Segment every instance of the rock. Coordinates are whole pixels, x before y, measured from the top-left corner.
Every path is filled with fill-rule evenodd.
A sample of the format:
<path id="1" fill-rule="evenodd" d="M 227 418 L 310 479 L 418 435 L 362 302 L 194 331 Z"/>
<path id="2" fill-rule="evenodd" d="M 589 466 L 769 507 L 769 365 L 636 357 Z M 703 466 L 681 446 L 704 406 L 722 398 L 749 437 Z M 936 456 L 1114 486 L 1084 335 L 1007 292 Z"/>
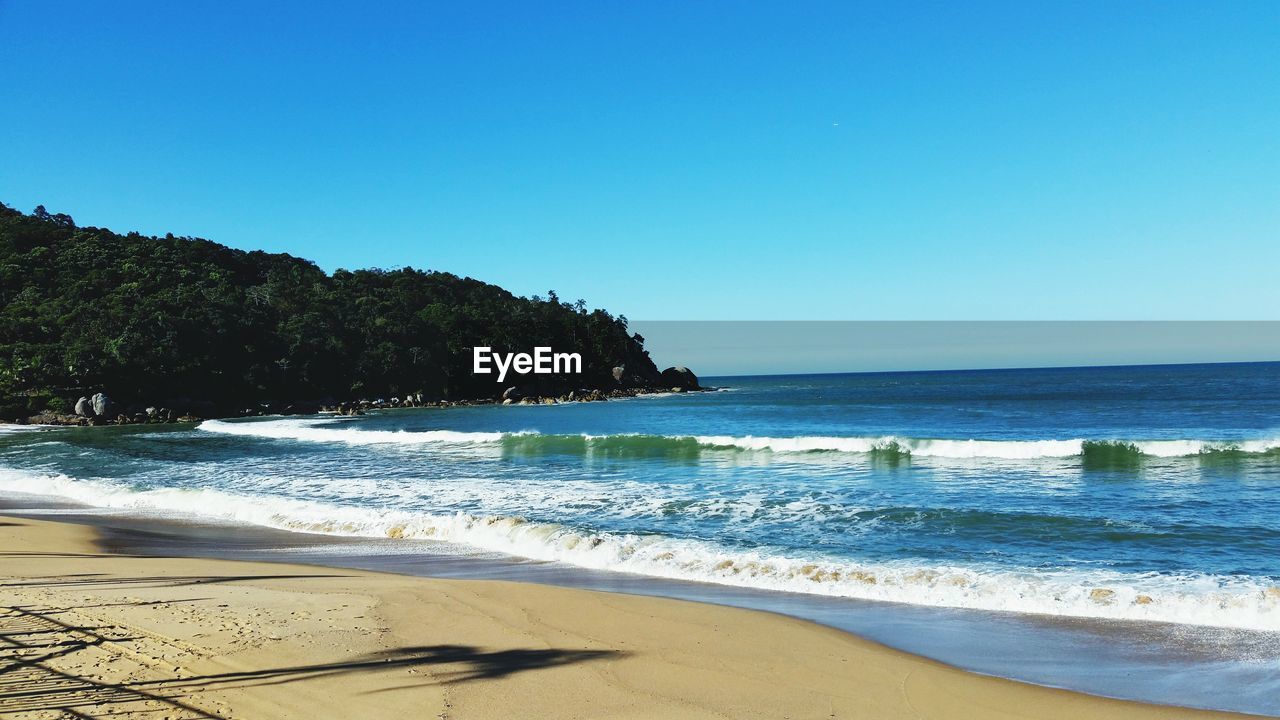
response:
<path id="1" fill-rule="evenodd" d="M 517 400 L 521 399 L 522 395 L 517 387 L 513 386 L 508 388 L 503 392 L 502 399 L 504 400 Z"/>
<path id="2" fill-rule="evenodd" d="M 94 413 L 98 416 L 103 417 L 107 417 L 111 414 L 111 410 L 114 404 L 104 393 L 99 392 L 94 394 L 90 400 Z"/>
<path id="3" fill-rule="evenodd" d="M 1147 595 L 1139 595 L 1135 597 L 1134 603 L 1138 605 L 1149 605 L 1154 602 L 1153 598 Z"/>
<path id="4" fill-rule="evenodd" d="M 1092 601 L 1101 604 L 1110 604 L 1114 599 L 1116 594 L 1114 590 L 1103 588 L 1095 588 L 1090 592 L 1089 597 Z"/>
<path id="5" fill-rule="evenodd" d="M 626 372 L 625 366 L 617 366 L 612 369 L 612 375 L 615 381 L 619 383 L 623 383 Z"/>
<path id="6" fill-rule="evenodd" d="M 92 404 L 88 397 L 80 397 L 74 407 L 76 415 L 86 418 L 92 418 L 95 414 Z"/>
<path id="7" fill-rule="evenodd" d="M 687 390 L 694 390 L 699 388 L 698 379 L 696 375 L 686 367 L 671 367 L 661 372 L 659 379 L 661 385 L 674 388 L 678 387 Z"/>
<path id="8" fill-rule="evenodd" d="M 503 400 L 502 399 L 502 404 L 505 405 L 510 405 L 515 404 L 515 400 L 511 398 L 507 398 Z"/>

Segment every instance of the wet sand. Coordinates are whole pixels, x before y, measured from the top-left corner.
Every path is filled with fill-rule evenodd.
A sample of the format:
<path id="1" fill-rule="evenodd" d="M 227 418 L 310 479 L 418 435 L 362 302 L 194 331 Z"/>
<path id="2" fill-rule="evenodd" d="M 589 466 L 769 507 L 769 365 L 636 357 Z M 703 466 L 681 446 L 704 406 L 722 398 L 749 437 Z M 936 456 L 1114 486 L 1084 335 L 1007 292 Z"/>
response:
<path id="1" fill-rule="evenodd" d="M 1041 718 L 1199 718 L 1231 715 L 1111 700 L 969 673 L 822 626 L 774 614 L 687 602 L 500 581 L 430 579 L 316 566 L 176 557 L 140 557 L 110 553 L 93 527 L 14 517 L 0 519 L 0 664 L 0 712 L 35 718 L 99 715 L 146 718 L 544 717 Z"/>

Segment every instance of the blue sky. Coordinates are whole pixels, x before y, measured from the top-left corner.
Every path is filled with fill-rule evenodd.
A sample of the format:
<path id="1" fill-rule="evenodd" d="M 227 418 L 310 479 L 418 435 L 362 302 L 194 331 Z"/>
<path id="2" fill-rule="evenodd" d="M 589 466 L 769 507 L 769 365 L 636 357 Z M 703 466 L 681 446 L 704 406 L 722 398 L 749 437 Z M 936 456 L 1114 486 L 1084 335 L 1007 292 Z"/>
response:
<path id="1" fill-rule="evenodd" d="M 203 236 L 236 247 L 292 252 L 325 267 L 416 266 L 478 277 L 526 294 L 556 292 L 639 319 L 1276 319 L 1280 304 L 1280 2 L 834 3 L 106 3 L 0 0 L 0 201 L 27 211 L 38 203 L 110 229 Z"/>

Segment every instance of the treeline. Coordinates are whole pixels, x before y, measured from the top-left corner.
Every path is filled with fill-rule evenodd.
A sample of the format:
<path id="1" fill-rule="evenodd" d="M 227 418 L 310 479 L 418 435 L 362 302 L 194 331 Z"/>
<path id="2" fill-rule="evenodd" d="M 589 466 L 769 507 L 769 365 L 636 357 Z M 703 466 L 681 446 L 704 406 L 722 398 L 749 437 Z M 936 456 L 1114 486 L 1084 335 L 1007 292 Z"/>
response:
<path id="1" fill-rule="evenodd" d="M 540 382 L 539 392 L 651 384 L 659 376 L 638 335 L 628 333 L 626 318 L 548 297 L 522 298 L 494 285 L 445 273 L 411 269 L 324 272 L 312 262 L 289 255 L 239 251 L 207 240 L 168 235 L 162 238 L 76 225 L 68 215 L 48 213 L 42 206 L 29 215 L 0 204 L 0 420 L 51 412 L 71 412 L 77 397 L 103 390 L 118 403 L 199 403 L 219 414 L 235 414 L 245 407 L 292 401 L 336 402 L 420 393 L 428 399 L 494 398 L 505 389 L 490 376 L 471 375 L 472 345 L 490 346 L 497 352 L 530 352 L 536 345 L 583 354 L 582 376 L 522 376 L 520 383 Z M 628 374 L 620 384 L 612 370 L 625 365 Z"/>

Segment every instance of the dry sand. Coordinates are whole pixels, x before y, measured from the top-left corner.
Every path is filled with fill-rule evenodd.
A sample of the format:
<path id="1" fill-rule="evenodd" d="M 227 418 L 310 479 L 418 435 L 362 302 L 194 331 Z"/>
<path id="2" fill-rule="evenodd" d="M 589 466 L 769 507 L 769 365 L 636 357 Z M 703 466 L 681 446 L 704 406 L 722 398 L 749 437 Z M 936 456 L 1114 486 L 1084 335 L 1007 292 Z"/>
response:
<path id="1" fill-rule="evenodd" d="M 976 675 L 893 650 L 819 625 L 772 614 L 685 602 L 507 582 L 435 580 L 310 566 L 110 555 L 100 552 L 91 527 L 0 517 L 0 716 L 30 718 L 120 717 L 131 718 L 666 718 L 1200 718 L 1232 716 L 1118 701 Z"/>

